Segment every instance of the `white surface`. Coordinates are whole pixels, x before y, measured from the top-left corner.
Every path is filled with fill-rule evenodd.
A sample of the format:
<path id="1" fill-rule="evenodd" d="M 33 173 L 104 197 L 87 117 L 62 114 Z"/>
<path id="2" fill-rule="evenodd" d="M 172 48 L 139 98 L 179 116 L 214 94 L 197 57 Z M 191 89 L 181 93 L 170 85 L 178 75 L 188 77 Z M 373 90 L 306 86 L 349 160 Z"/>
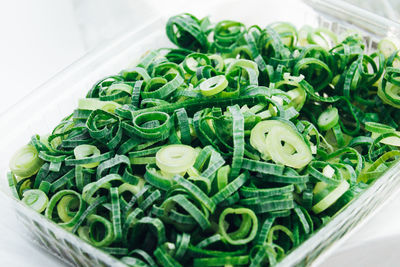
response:
<path id="1" fill-rule="evenodd" d="M 382 267 L 388 267 L 399 266 L 399 260 L 398 249 L 400 245 L 400 235 L 396 234 L 396 235 L 370 240 L 363 243 L 358 244 L 348 249 L 339 251 L 332 256 L 323 266 L 326 267 L 349 266 Z"/>
<path id="2" fill-rule="evenodd" d="M 0 99 L 0 114 L 13 104 L 15 100 L 19 99 L 75 60 L 85 52 L 84 45 L 81 39 L 70 1 L 66 0 L 53 1 L 51 0 L 18 0 L 14 1 L 0 1 L 1 14 L 0 19 L 0 32 L 2 36 L 0 43 L 0 74 L 2 83 L 1 88 L 2 97 Z"/>
<path id="3" fill-rule="evenodd" d="M 149 7 L 156 2 L 158 8 L 157 12 L 166 13 L 172 13 L 182 10 L 182 6 L 187 5 L 186 1 L 180 0 L 159 2 L 155 0 L 146 2 L 125 0 L 113 1 L 111 5 L 107 6 L 110 1 L 102 0 L 95 1 L 65 0 L 52 1 L 48 0 L 16 0 L 0 2 L 2 13 L 0 17 L 0 31 L 3 37 L 0 43 L 0 71 L 2 79 L 0 105 L 0 114 L 22 97 L 62 69 L 83 55 L 90 49 L 101 43 L 106 42 L 151 15 Z M 400 211 L 400 197 L 398 197 L 382 210 L 369 222 L 365 225 L 332 256 L 325 266 L 378 266 L 392 266 L 400 260 L 400 255 L 393 250 L 387 250 L 386 243 L 397 248 L 400 244 L 400 236 L 393 236 L 400 233 Z M 0 199 L 0 266 L 39 266 L 43 267 L 64 265 L 58 260 L 51 256 L 17 233 L 17 223 L 12 212 L 8 207 L 7 201 Z M 189 11 L 204 9 L 204 1 L 196 1 L 191 4 Z"/>

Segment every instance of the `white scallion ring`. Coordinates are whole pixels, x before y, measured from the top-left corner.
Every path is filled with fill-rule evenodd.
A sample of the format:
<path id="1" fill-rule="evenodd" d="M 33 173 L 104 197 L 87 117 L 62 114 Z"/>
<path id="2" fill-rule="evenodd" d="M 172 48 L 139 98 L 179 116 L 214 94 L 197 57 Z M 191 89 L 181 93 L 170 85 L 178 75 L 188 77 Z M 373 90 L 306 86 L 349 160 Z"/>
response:
<path id="1" fill-rule="evenodd" d="M 188 169 L 192 167 L 196 159 L 197 154 L 195 149 L 187 145 L 177 144 L 165 146 L 156 153 L 156 164 L 160 169 L 162 171 L 166 173 L 174 174 L 178 174 L 185 173 Z"/>
<path id="2" fill-rule="evenodd" d="M 228 86 L 228 82 L 225 76 L 223 75 L 219 75 L 210 78 L 204 81 L 200 84 L 200 88 L 201 92 L 204 96 L 211 96 L 216 94 L 222 91 Z"/>

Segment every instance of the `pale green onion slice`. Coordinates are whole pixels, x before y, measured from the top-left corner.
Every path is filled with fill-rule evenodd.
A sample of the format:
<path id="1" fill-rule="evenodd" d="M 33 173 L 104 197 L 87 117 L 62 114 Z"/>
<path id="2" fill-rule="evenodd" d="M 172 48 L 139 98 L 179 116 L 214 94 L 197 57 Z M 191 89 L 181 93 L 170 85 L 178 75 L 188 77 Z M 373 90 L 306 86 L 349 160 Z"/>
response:
<path id="1" fill-rule="evenodd" d="M 95 110 L 100 109 L 109 112 L 114 113 L 115 109 L 121 107 L 121 105 L 113 101 L 102 101 L 98 99 L 92 98 L 86 98 L 82 99 L 79 99 L 78 104 L 78 109 L 89 110 Z"/>
<path id="2" fill-rule="evenodd" d="M 23 196 L 22 202 L 35 210 L 40 213 L 44 211 L 46 209 L 48 202 L 48 198 L 46 194 L 42 191 L 38 189 L 30 189 L 32 190 L 28 190 L 24 191 Z"/>
<path id="3" fill-rule="evenodd" d="M 302 168 L 306 166 L 312 159 L 312 153 L 310 147 L 306 144 L 301 135 L 296 132 L 292 129 L 288 128 L 284 126 L 277 126 L 273 128 L 268 134 L 265 141 L 269 153 L 273 161 L 276 163 L 295 168 Z M 294 149 L 289 151 L 284 147 L 287 145 L 288 147 L 292 147 Z M 284 141 L 285 145 L 281 145 Z"/>
<path id="4" fill-rule="evenodd" d="M 225 89 L 228 85 L 228 81 L 224 75 L 219 75 L 210 78 L 204 81 L 200 84 L 200 89 L 201 93 L 205 96 L 211 96 L 219 93 Z"/>
<path id="5" fill-rule="evenodd" d="M 162 171 L 166 173 L 174 174 L 178 174 L 185 173 L 188 169 L 192 167 L 196 159 L 197 153 L 195 149 L 190 146 L 178 144 L 173 145 L 165 146 L 156 153 L 156 164 L 160 169 Z"/>
<path id="6" fill-rule="evenodd" d="M 312 159 L 312 155 L 310 147 L 305 142 L 301 136 L 290 126 L 282 121 L 274 120 L 261 121 L 252 129 L 250 139 L 250 144 L 261 153 L 263 158 L 267 160 L 271 158 L 274 162 L 295 168 L 301 168 L 307 165 Z M 285 144 L 281 145 L 283 141 Z"/>
<path id="7" fill-rule="evenodd" d="M 298 87 L 296 88 L 291 90 L 287 92 L 290 97 L 292 101 L 290 102 L 288 106 L 290 107 L 294 107 L 297 111 L 300 111 L 305 103 L 306 101 L 306 93 L 302 88 Z"/>
<path id="8" fill-rule="evenodd" d="M 251 131 L 250 139 L 250 143 L 253 147 L 259 151 L 264 159 L 269 159 L 270 157 L 268 150 L 269 150 L 266 144 L 266 136 L 272 128 L 282 126 L 280 127 L 284 127 L 288 129 L 288 131 L 291 130 L 289 125 L 284 124 L 277 120 L 266 120 L 268 121 L 263 121 L 258 123 Z"/>
<path id="9" fill-rule="evenodd" d="M 85 159 L 87 158 L 89 162 L 90 160 L 90 158 L 94 158 L 100 155 L 101 153 L 99 149 L 95 146 L 91 145 L 88 145 L 84 144 L 86 145 L 81 145 L 77 146 L 74 150 L 74 152 L 75 158 L 78 160 Z M 87 168 L 93 168 L 98 166 L 100 162 L 90 162 L 92 163 L 82 164 L 81 165 L 82 167 Z"/>
<path id="10" fill-rule="evenodd" d="M 379 42 L 377 47 L 378 49 L 384 56 L 386 58 L 390 57 L 397 49 L 396 44 L 392 41 L 386 38 L 384 39 L 383 39 Z"/>
<path id="11" fill-rule="evenodd" d="M 332 108 L 329 108 L 322 113 L 320 115 L 318 118 L 318 125 L 320 129 L 321 130 L 325 131 L 330 129 L 338 123 L 339 119 L 338 109 L 334 107 L 330 107 Z"/>
<path id="12" fill-rule="evenodd" d="M 26 145 L 18 150 L 13 156 L 10 161 L 9 167 L 14 174 L 20 178 L 24 178 L 29 177 L 37 173 L 40 168 L 43 164 L 42 158 L 41 160 L 38 155 L 39 154 L 35 147 L 31 145 Z"/>
<path id="13" fill-rule="evenodd" d="M 320 213 L 327 209 L 328 208 L 340 198 L 349 188 L 350 187 L 348 182 L 344 179 L 343 179 L 339 185 L 329 193 L 321 200 L 312 207 L 312 211 L 316 214 Z M 322 190 L 323 189 L 319 188 L 318 191 Z"/>

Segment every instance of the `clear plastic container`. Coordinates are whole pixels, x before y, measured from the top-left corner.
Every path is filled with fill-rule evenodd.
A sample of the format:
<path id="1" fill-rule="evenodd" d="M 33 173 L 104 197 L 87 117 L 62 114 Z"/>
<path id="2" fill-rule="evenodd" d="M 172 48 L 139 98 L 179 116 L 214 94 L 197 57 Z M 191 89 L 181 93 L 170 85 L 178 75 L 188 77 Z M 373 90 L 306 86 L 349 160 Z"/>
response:
<path id="1" fill-rule="evenodd" d="M 164 32 L 167 17 L 172 14 L 164 13 L 150 18 L 138 28 L 105 47 L 95 50 L 54 77 L 41 87 L 35 90 L 0 117 L 0 124 L 5 130 L 1 132 L 0 145 L 0 192 L 4 194 L 14 208 L 19 221 L 26 228 L 18 231 L 24 235 L 28 235 L 48 250 L 68 263 L 78 266 L 126 266 L 115 258 L 84 242 L 11 197 L 6 184 L 5 174 L 8 170 L 8 161 L 15 150 L 28 142 L 32 134 L 43 134 L 48 132 L 64 117 L 76 107 L 78 98 L 83 97 L 94 82 L 107 75 L 116 73 L 132 65 L 146 51 L 161 47 L 172 46 L 167 39 Z M 400 37 L 398 24 L 352 6 L 340 1 L 322 1 L 318 0 L 298 1 L 258 1 L 248 0 L 244 2 L 236 0 L 219 2 L 207 5 L 200 11 L 188 10 L 198 16 L 211 15 L 211 20 L 230 19 L 242 21 L 249 25 L 254 23 L 265 25 L 275 21 L 289 21 L 299 27 L 305 24 L 329 28 L 338 35 L 350 29 L 357 29 L 363 34 L 369 51 L 376 49 L 377 41 L 385 37 Z M 388 171 L 340 213 L 279 263 L 279 266 L 305 266 L 323 262 L 332 250 L 347 238 L 354 229 L 362 224 L 400 189 L 400 179 L 396 179 L 400 172 L 400 165 L 396 165 Z"/>

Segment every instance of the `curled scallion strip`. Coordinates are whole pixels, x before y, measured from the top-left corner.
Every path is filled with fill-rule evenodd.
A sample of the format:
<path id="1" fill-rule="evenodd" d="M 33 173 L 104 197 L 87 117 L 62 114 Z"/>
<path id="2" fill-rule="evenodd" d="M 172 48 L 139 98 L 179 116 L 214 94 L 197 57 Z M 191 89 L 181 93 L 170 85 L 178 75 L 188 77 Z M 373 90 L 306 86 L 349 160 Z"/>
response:
<path id="1" fill-rule="evenodd" d="M 258 224 L 258 220 L 255 214 L 251 209 L 243 208 L 235 208 L 237 209 L 230 208 L 226 208 L 221 214 L 219 220 L 219 229 L 221 233 L 223 240 L 228 243 L 234 245 L 242 245 L 251 242 L 255 237 L 257 232 Z M 239 227 L 235 232 L 227 233 L 225 228 L 224 221 L 225 223 L 225 218 L 228 214 L 232 214 L 241 215 L 242 221 Z"/>

